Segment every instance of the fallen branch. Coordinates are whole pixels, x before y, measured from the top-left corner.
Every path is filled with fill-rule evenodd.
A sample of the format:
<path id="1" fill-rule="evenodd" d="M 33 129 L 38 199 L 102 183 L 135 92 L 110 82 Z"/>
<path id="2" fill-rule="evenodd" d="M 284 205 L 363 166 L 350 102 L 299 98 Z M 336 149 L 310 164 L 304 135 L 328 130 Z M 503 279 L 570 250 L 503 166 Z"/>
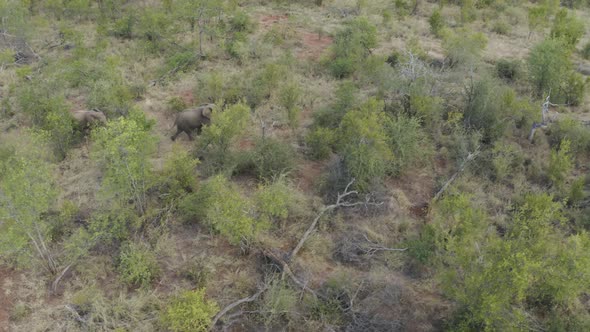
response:
<path id="1" fill-rule="evenodd" d="M 251 302 L 255 300 L 265 291 L 269 288 L 269 284 L 267 284 L 256 293 L 249 297 L 243 298 L 232 303 L 223 308 L 223 309 L 216 314 L 212 321 L 211 325 L 210 330 L 214 330 L 213 329 L 221 317 L 222 317 L 228 312 L 234 308 L 244 303 L 246 303 Z"/>
<path id="2" fill-rule="evenodd" d="M 371 256 L 380 251 L 405 251 L 409 248 L 390 248 L 369 240 L 366 234 L 362 235 L 367 242 L 368 246 L 364 245 L 353 244 L 360 250 L 363 251 L 366 255 Z"/>
<path id="3" fill-rule="evenodd" d="M 436 194 L 433 199 L 433 202 L 435 202 L 439 199 L 449 186 L 449 185 L 453 183 L 456 179 L 464 170 L 469 162 L 473 160 L 480 154 L 479 145 L 476 150 L 474 152 L 470 152 L 465 160 L 461 165 L 457 171 L 453 175 L 441 188 Z"/>
<path id="4" fill-rule="evenodd" d="M 57 287 L 59 283 L 61 280 L 70 269 L 72 266 L 72 264 L 70 264 L 64 268 L 60 274 L 54 281 L 52 284 L 52 292 L 55 294 L 57 290 Z"/>

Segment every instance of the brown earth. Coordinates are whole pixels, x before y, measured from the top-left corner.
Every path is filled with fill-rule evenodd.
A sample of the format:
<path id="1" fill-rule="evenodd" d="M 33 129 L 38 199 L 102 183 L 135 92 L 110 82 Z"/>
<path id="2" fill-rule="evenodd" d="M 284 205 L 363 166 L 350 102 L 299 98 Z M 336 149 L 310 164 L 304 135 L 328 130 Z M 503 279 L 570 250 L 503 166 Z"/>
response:
<path id="1" fill-rule="evenodd" d="M 4 267 L 0 267 L 0 332 L 8 332 L 9 328 L 10 310 L 13 304 L 13 300 L 11 292 L 10 286 L 15 275 L 13 270 Z"/>

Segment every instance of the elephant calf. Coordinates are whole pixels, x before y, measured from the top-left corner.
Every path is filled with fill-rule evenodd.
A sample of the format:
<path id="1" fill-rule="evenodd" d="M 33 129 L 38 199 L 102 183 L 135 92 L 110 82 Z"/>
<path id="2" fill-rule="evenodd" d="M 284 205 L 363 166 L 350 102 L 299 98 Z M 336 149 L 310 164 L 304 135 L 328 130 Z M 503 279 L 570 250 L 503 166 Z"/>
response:
<path id="1" fill-rule="evenodd" d="M 101 111 L 97 109 L 93 109 L 89 110 L 81 110 L 72 112 L 72 115 L 79 128 L 82 130 L 86 130 L 92 125 L 99 123 L 106 124 L 107 120 L 105 114 Z"/>
<path id="2" fill-rule="evenodd" d="M 210 124 L 211 119 L 211 115 L 215 106 L 214 104 L 205 104 L 193 109 L 189 109 L 181 112 L 177 115 L 174 124 L 177 129 L 176 133 L 170 138 L 174 141 L 177 137 L 177 136 L 183 132 L 187 134 L 190 140 L 193 140 L 192 132 L 196 129 L 199 135 L 203 126 Z"/>

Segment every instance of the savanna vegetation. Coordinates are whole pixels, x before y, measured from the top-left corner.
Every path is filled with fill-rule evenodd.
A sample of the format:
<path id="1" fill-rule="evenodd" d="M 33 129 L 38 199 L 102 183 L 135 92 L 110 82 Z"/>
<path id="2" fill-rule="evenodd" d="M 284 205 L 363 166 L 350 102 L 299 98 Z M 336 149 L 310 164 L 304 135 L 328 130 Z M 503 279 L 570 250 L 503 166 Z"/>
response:
<path id="1" fill-rule="evenodd" d="M 284 0 L 0 0 L 0 331 L 590 331 L 590 80 L 590 2 L 583 0 L 554 1 Z M 182 112 L 202 106 L 192 141 L 183 131 L 171 141 Z"/>

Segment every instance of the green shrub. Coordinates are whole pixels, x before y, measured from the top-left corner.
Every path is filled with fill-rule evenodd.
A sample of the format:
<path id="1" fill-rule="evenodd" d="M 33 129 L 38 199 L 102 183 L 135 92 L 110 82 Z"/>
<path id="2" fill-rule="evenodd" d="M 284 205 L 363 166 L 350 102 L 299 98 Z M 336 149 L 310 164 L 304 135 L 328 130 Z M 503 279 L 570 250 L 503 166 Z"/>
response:
<path id="1" fill-rule="evenodd" d="M 229 21 L 231 31 L 238 32 L 252 32 L 254 25 L 249 15 L 244 11 L 238 11 L 233 15 Z"/>
<path id="2" fill-rule="evenodd" d="M 172 299 L 163 313 L 161 319 L 168 330 L 175 332 L 204 332 L 209 331 L 212 319 L 219 310 L 218 305 L 213 301 L 205 299 L 205 288 L 192 291 L 184 291 Z"/>
<path id="3" fill-rule="evenodd" d="M 172 112 L 172 113 L 176 113 L 181 112 L 187 109 L 188 105 L 186 104 L 182 98 L 174 96 L 169 98 L 166 103 Z"/>
<path id="4" fill-rule="evenodd" d="M 205 174 L 213 174 L 219 172 L 224 172 L 230 175 L 233 171 L 237 164 L 236 156 L 234 152 L 234 145 L 237 140 L 244 132 L 248 125 L 250 117 L 250 108 L 241 102 L 230 106 L 222 111 L 219 109 L 214 110 L 212 115 L 211 124 L 203 128 L 201 136 L 197 143 L 198 153 L 204 157 L 203 166 L 203 170 Z"/>
<path id="5" fill-rule="evenodd" d="M 314 113 L 314 122 L 317 126 L 329 128 L 338 128 L 342 119 L 347 111 L 356 107 L 358 99 L 358 89 L 352 81 L 344 81 L 340 82 L 335 92 L 336 101 L 330 108 L 322 109 Z"/>
<path id="6" fill-rule="evenodd" d="M 127 239 L 135 232 L 139 230 L 142 224 L 142 220 L 137 215 L 132 208 L 116 206 L 110 206 L 108 210 L 95 213 L 92 216 L 89 228 L 90 233 L 97 239 L 99 239 L 101 244 L 107 247 L 117 247 L 123 241 Z"/>
<path id="7" fill-rule="evenodd" d="M 171 199 L 177 198 L 187 192 L 191 192 L 196 189 L 197 181 L 196 172 L 196 168 L 199 163 L 199 160 L 194 158 L 189 152 L 177 145 L 175 145 L 166 160 L 162 171 L 163 183 L 166 187 L 168 195 L 171 195 Z"/>
<path id="8" fill-rule="evenodd" d="M 133 95 L 130 90 L 129 87 L 119 82 L 100 80 L 91 85 L 86 105 L 89 109 L 96 108 L 102 111 L 110 118 L 114 118 L 118 116 L 124 116 L 128 114 L 132 106 Z"/>
<path id="9" fill-rule="evenodd" d="M 297 203 L 299 203 L 300 195 L 291 186 L 287 181 L 286 176 L 280 176 L 272 182 L 259 186 L 255 196 L 255 201 L 258 213 L 262 219 L 264 219 L 274 224 L 284 221 L 293 216 Z"/>
<path id="10" fill-rule="evenodd" d="M 115 21 L 111 30 L 110 33 L 116 37 L 127 39 L 131 39 L 133 36 L 133 31 L 137 21 L 133 13 L 130 13 L 119 19 Z"/>
<path id="11" fill-rule="evenodd" d="M 571 70 L 571 64 L 569 60 L 569 53 L 566 46 L 560 40 L 550 39 L 537 44 L 530 53 L 528 59 L 528 66 L 529 80 L 533 86 L 536 97 L 543 97 L 551 91 L 553 97 L 560 91 L 559 87 L 566 79 Z M 553 103 L 559 102 L 552 98 Z"/>
<path id="12" fill-rule="evenodd" d="M 248 242 L 254 239 L 255 235 L 260 231 L 269 228 L 268 220 L 258 220 L 252 217 L 253 211 L 252 206 L 248 200 L 242 196 L 238 188 L 221 175 L 217 175 L 204 183 L 198 193 L 192 197 L 195 210 L 200 210 L 206 224 L 229 240 L 233 244 L 237 245 L 245 241 Z"/>
<path id="13" fill-rule="evenodd" d="M 502 20 L 498 20 L 496 21 L 495 21 L 492 27 L 492 32 L 502 35 L 507 35 L 509 34 L 511 30 L 511 26 L 506 22 Z"/>
<path id="14" fill-rule="evenodd" d="M 297 292 L 286 285 L 286 283 L 280 282 L 274 282 L 267 291 L 266 291 L 262 300 L 261 309 L 264 325 L 268 328 L 279 325 L 281 319 L 288 319 L 296 313 L 297 306 L 299 299 Z"/>
<path id="15" fill-rule="evenodd" d="M 299 124 L 299 116 L 301 109 L 298 104 L 301 98 L 301 90 L 298 84 L 294 81 L 286 84 L 282 86 L 278 93 L 280 105 L 287 113 L 288 122 L 290 127 L 293 129 L 297 128 Z"/>
<path id="16" fill-rule="evenodd" d="M 449 33 L 444 36 L 442 45 L 445 52 L 445 54 L 450 61 L 451 65 L 455 65 L 459 64 L 464 65 L 470 65 L 478 61 L 484 49 L 486 48 L 488 41 L 485 35 L 481 33 L 473 33 L 465 29 L 460 29 L 455 33 Z"/>
<path id="17" fill-rule="evenodd" d="M 567 46 L 573 49 L 577 44 L 582 36 L 584 35 L 585 31 L 584 23 L 575 16 L 575 14 L 569 15 L 567 9 L 563 8 L 556 14 L 554 19 L 553 26 L 550 33 L 551 37 L 553 38 L 562 40 Z"/>
<path id="18" fill-rule="evenodd" d="M 195 67 L 199 58 L 200 57 L 196 56 L 194 51 L 190 50 L 191 51 L 179 52 L 175 52 L 174 54 L 167 58 L 163 67 L 160 72 L 160 75 L 165 75 L 171 73 L 182 72 L 186 72 Z"/>
<path id="19" fill-rule="evenodd" d="M 373 183 L 377 181 L 381 181 L 390 169 L 391 164 L 394 159 L 388 143 L 389 139 L 386 132 L 385 125 L 387 118 L 383 111 L 384 103 L 371 98 L 367 103 L 363 105 L 357 110 L 349 111 L 342 120 L 338 135 L 338 152 L 342 157 L 347 170 L 351 177 L 356 178 L 355 187 L 361 191 L 368 191 Z"/>
<path id="20" fill-rule="evenodd" d="M 518 168 L 523 166 L 523 153 L 521 147 L 515 144 L 500 142 L 495 142 L 492 152 L 492 166 L 494 171 L 494 175 L 497 180 L 503 180 L 521 172 L 523 170 Z"/>
<path id="21" fill-rule="evenodd" d="M 122 281 L 128 285 L 133 286 L 138 286 L 144 288 L 148 287 L 152 282 L 158 278 L 160 271 L 155 254 L 147 244 L 142 242 L 140 243 L 131 243 L 123 248 L 119 256 L 119 265 L 118 267 Z"/>
<path id="22" fill-rule="evenodd" d="M 572 152 L 576 155 L 586 152 L 590 152 L 590 131 L 581 123 L 577 120 L 569 117 L 564 117 L 552 125 L 549 137 L 550 142 L 554 147 L 559 145 L 566 138 L 570 140 Z"/>
<path id="23" fill-rule="evenodd" d="M 292 170 L 295 166 L 294 161 L 295 152 L 290 144 L 282 142 L 273 138 L 261 138 L 256 143 L 251 155 L 252 160 L 257 176 L 261 179 L 269 180 L 286 173 Z"/>
<path id="24" fill-rule="evenodd" d="M 425 161 L 434 153 L 434 148 L 420 124 L 420 120 L 416 118 L 411 118 L 404 115 L 399 115 L 396 117 L 392 118 L 385 122 L 385 126 L 390 148 L 395 157 L 391 166 L 393 174 L 398 175 L 411 167 L 416 166 L 420 163 Z"/>
<path id="25" fill-rule="evenodd" d="M 429 21 L 430 29 L 431 33 L 438 37 L 441 37 L 441 32 L 445 25 L 444 19 L 441 13 L 441 10 L 437 8 L 432 14 L 429 19 Z"/>
<path id="26" fill-rule="evenodd" d="M 317 127 L 308 133 L 306 137 L 305 136 L 305 141 L 309 149 L 310 154 L 311 158 L 315 160 L 319 160 L 324 159 L 328 157 L 332 151 L 332 146 L 334 145 L 336 138 L 336 132 L 332 129 L 321 127 Z"/>
<path id="27" fill-rule="evenodd" d="M 573 157 L 571 153 L 571 141 L 567 139 L 562 140 L 558 149 L 556 148 L 552 149 L 549 162 L 548 175 L 551 182 L 555 187 L 560 188 L 564 185 L 566 178 L 573 168 Z"/>
<path id="28" fill-rule="evenodd" d="M 520 77 L 521 73 L 521 63 L 517 60 L 513 60 L 501 59 L 496 62 L 496 72 L 499 77 L 508 81 L 512 82 L 516 80 Z"/>
<path id="29" fill-rule="evenodd" d="M 349 76 L 356 71 L 370 54 L 370 49 L 377 47 L 376 27 L 371 24 L 365 17 L 359 17 L 349 22 L 345 28 L 337 33 L 334 39 L 334 43 L 332 47 L 332 57 L 328 63 L 332 75 L 338 78 L 343 78 Z"/>
<path id="30" fill-rule="evenodd" d="M 109 121 L 106 127 L 96 128 L 92 133 L 92 138 L 94 142 L 91 153 L 92 157 L 97 161 L 104 171 L 103 184 L 100 192 L 106 198 L 118 201 L 123 205 L 132 200 L 135 207 L 140 214 L 144 213 L 147 207 L 147 191 L 151 187 L 153 178 L 152 173 L 152 167 L 148 157 L 155 151 L 156 138 L 150 132 L 155 121 L 147 120 L 143 112 L 134 109 L 128 117 Z"/>
<path id="31" fill-rule="evenodd" d="M 571 70 L 560 87 L 559 94 L 558 96 L 562 98 L 567 105 L 576 106 L 580 105 L 583 101 L 586 93 L 588 80 L 582 75 L 572 70 Z"/>
<path id="32" fill-rule="evenodd" d="M 412 91 L 409 97 L 410 101 L 409 113 L 414 116 L 428 129 L 435 130 L 441 122 L 443 114 L 443 99 L 439 97 L 435 97 L 418 93 Z"/>
<path id="33" fill-rule="evenodd" d="M 492 142 L 502 136 L 507 126 L 507 122 L 502 118 L 509 113 L 510 109 L 508 108 L 513 91 L 500 86 L 493 80 L 485 77 L 475 82 L 467 89 L 466 102 L 466 107 L 464 111 L 464 124 L 467 129 L 483 130 L 483 140 L 486 142 Z"/>

